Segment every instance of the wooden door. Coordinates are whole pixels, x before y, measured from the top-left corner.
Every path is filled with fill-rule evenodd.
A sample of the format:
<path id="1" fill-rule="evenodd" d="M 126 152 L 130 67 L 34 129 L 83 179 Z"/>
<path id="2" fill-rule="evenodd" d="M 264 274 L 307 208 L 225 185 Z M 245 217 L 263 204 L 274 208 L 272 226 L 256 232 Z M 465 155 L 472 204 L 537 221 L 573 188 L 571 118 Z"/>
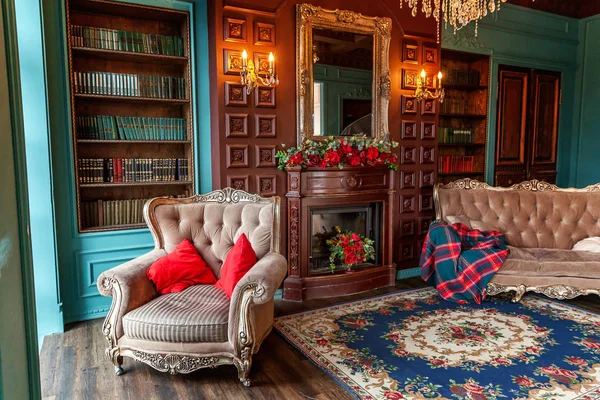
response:
<path id="1" fill-rule="evenodd" d="M 529 71 L 523 68 L 504 66 L 500 66 L 498 89 L 497 127 L 495 161 L 495 186 L 508 186 L 525 180 L 527 167 L 526 163 L 527 152 L 527 113 L 529 77 Z"/>
<path id="2" fill-rule="evenodd" d="M 531 99 L 533 103 L 530 109 L 532 110 L 529 149 L 528 178 L 543 180 L 555 184 L 557 169 L 556 163 L 557 151 L 558 118 L 560 97 L 560 73 L 555 72 L 534 70 L 532 76 Z"/>

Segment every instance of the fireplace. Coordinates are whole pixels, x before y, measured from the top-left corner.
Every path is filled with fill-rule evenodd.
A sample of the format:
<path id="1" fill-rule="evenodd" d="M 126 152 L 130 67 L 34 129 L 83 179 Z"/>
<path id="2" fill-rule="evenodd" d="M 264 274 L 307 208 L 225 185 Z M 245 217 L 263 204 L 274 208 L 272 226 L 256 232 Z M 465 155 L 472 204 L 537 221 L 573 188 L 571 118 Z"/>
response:
<path id="1" fill-rule="evenodd" d="M 311 242 L 309 258 L 309 275 L 317 275 L 325 273 L 331 273 L 329 258 L 330 252 L 326 241 L 336 235 L 336 226 L 340 227 L 342 231 L 349 231 L 373 239 L 375 248 L 375 260 L 358 265 L 353 269 L 360 269 L 380 265 L 381 259 L 381 209 L 382 203 L 365 204 L 327 207 L 314 207 L 310 209 L 310 222 Z M 341 265 L 335 270 L 342 270 Z"/>
<path id="2" fill-rule="evenodd" d="M 283 299 L 296 301 L 339 296 L 395 284 L 396 266 L 392 263 L 393 243 L 393 232 L 392 221 L 395 198 L 394 181 L 394 172 L 383 166 L 379 167 L 353 167 L 322 169 L 307 169 L 291 168 L 287 170 L 288 236 L 288 276 L 284 282 Z M 355 267 L 351 274 L 338 268 L 333 274 L 329 267 L 329 249 L 325 241 L 334 235 L 336 225 L 343 230 L 367 236 L 374 240 L 376 259 Z"/>

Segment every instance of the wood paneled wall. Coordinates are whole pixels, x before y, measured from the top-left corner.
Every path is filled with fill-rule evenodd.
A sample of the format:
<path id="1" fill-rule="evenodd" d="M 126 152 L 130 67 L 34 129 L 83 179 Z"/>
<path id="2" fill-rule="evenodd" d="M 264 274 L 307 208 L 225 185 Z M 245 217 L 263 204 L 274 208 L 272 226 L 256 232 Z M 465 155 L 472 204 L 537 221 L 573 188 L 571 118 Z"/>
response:
<path id="1" fill-rule="evenodd" d="M 393 24 L 390 51 L 390 67 L 392 82 L 392 94 L 389 110 L 389 124 L 391 137 L 402 144 L 397 150 L 401 164 L 396 183 L 398 192 L 394 227 L 396 241 L 394 261 L 401 267 L 416 267 L 420 251 L 419 244 L 427 225 L 433 218 L 432 186 L 435 179 L 438 108 L 436 103 L 417 104 L 409 97 L 414 91 L 411 81 L 423 67 L 431 77 L 440 69 L 440 49 L 436 41 L 436 24 L 433 18 L 426 19 L 420 11 L 416 17 L 412 17 L 407 7 L 400 9 L 398 0 L 333 0 L 305 1 L 265 0 L 259 1 L 237 0 L 212 0 L 209 4 L 209 20 L 211 67 L 211 108 L 213 184 L 214 188 L 231 186 L 266 195 L 276 194 L 282 197 L 282 251 L 286 254 L 285 173 L 276 169 L 275 151 L 285 145 L 296 146 L 296 46 L 295 7 L 297 3 L 307 2 L 330 9 L 346 9 L 366 15 L 392 18 Z M 227 61 L 239 55 L 244 48 L 253 61 L 272 51 L 276 58 L 276 71 L 281 83 L 274 89 L 260 89 L 248 97 L 241 91 L 239 72 Z"/>

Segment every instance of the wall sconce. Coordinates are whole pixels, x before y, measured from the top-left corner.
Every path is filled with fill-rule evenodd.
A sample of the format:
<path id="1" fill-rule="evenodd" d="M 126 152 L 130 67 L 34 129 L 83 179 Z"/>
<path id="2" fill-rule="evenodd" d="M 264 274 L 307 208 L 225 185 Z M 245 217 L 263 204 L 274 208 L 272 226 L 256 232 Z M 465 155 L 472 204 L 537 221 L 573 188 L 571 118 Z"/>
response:
<path id="1" fill-rule="evenodd" d="M 424 68 L 417 79 L 417 87 L 414 95 L 416 100 L 420 101 L 424 99 L 439 99 L 440 103 L 442 103 L 444 99 L 445 93 L 444 89 L 441 87 L 442 71 L 438 72 L 437 78 L 437 82 L 436 87 L 434 92 L 429 91 L 425 86 L 426 80 L 426 73 Z"/>
<path id="2" fill-rule="evenodd" d="M 248 56 L 246 50 L 243 50 L 242 55 L 242 64 L 243 70 L 240 72 L 242 85 L 246 86 L 246 92 L 249 96 L 255 88 L 260 84 L 264 86 L 273 87 L 278 85 L 279 81 L 277 76 L 274 72 L 274 56 L 272 52 L 269 55 L 269 72 L 265 78 L 264 78 L 256 73 L 254 62 L 252 60 L 248 60 Z"/>

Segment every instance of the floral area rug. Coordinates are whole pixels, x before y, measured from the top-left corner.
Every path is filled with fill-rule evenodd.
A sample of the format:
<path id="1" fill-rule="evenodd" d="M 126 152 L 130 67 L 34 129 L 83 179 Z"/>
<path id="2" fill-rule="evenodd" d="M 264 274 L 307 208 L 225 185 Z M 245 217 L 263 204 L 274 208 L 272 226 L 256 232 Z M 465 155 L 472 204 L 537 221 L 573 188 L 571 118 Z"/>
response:
<path id="1" fill-rule="evenodd" d="M 401 292 L 276 318 L 275 325 L 276 330 L 359 399 L 412 399 L 435 398 L 458 399 L 600 399 L 600 315 L 538 296 L 525 296 L 520 304 L 512 304 L 508 298 L 490 298 L 480 305 L 461 305 L 441 300 L 435 290 L 427 288 Z"/>

